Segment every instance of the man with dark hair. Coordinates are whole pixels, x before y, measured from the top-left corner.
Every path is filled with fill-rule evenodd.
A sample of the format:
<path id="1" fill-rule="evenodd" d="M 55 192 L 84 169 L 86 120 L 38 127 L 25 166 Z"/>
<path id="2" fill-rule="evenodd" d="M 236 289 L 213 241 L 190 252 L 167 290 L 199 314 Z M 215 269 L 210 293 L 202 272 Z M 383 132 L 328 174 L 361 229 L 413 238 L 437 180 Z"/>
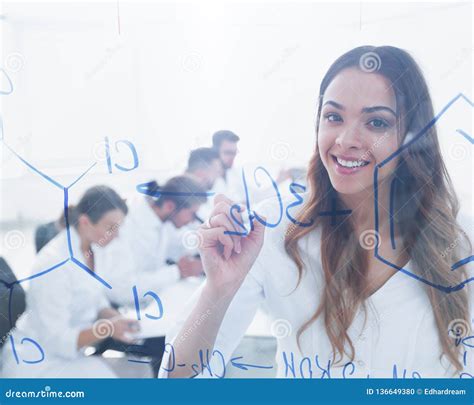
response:
<path id="1" fill-rule="evenodd" d="M 241 138 L 231 131 L 227 130 L 221 130 L 214 133 L 212 138 L 213 148 L 217 151 L 222 162 L 225 170 L 231 169 L 233 165 L 236 156 L 238 152 L 237 144 Z"/>
<path id="2" fill-rule="evenodd" d="M 158 294 L 163 303 L 167 318 L 171 312 L 167 302 L 162 295 L 177 287 L 182 280 L 202 275 L 202 264 L 199 257 L 194 257 L 181 240 L 176 242 L 177 230 L 182 229 L 195 220 L 197 211 L 207 200 L 205 187 L 189 176 L 180 175 L 172 178 L 162 184 L 152 181 L 138 185 L 135 189 L 140 193 L 132 201 L 129 212 L 120 231 L 120 235 L 105 248 L 97 259 L 104 269 L 104 276 L 114 288 L 106 291 L 110 300 L 120 307 L 136 307 L 135 298 L 143 308 L 153 303 L 149 291 Z M 129 345 L 125 351 L 134 354 L 151 356 L 153 369 L 156 376 L 165 347 L 165 339 L 161 328 L 156 337 L 145 340 L 144 345 Z M 116 343 L 109 343 L 100 348 L 99 352 L 104 350 L 117 348 Z M 132 286 L 135 286 L 139 296 L 132 295 Z M 179 234 L 186 243 L 188 234 Z M 180 241 L 180 249 L 173 251 Z M 124 345 L 119 343 L 118 347 L 123 349 Z"/>
<path id="3" fill-rule="evenodd" d="M 130 210 L 120 231 L 120 236 L 104 249 L 101 259 L 108 279 L 115 288 L 107 292 L 111 300 L 120 305 L 133 305 L 133 297 L 130 293 L 130 285 L 135 285 L 140 288 L 157 292 L 169 287 L 181 279 L 201 275 L 202 267 L 200 261 L 188 255 L 184 248 L 180 257 L 176 257 L 172 264 L 168 262 L 170 244 L 176 233 L 176 229 L 183 227 L 195 220 L 196 213 L 201 205 L 206 202 L 206 190 L 199 183 L 187 176 L 175 176 L 161 186 L 154 181 L 137 186 L 137 191 L 144 195 L 137 195 L 130 205 Z"/>
<path id="4" fill-rule="evenodd" d="M 220 130 L 215 132 L 212 138 L 213 147 L 219 155 L 224 169 L 224 174 L 216 182 L 213 191 L 217 194 L 224 194 L 230 199 L 237 202 L 245 202 L 246 198 L 242 177 L 242 168 L 235 168 L 234 161 L 238 151 L 237 144 L 240 140 L 240 137 L 230 130 Z M 247 192 L 253 202 L 258 202 L 274 195 L 274 189 L 271 184 L 255 187 L 253 181 L 247 182 Z M 276 180 L 277 184 L 288 183 L 288 187 L 283 188 L 287 189 L 293 180 L 298 177 L 304 177 L 300 170 L 296 168 L 280 171 Z M 304 182 L 304 179 L 300 179 L 298 183 Z"/>
<path id="5" fill-rule="evenodd" d="M 157 217 L 159 221 L 169 223 L 175 228 L 179 229 L 194 221 L 196 213 L 200 206 L 207 201 L 206 190 L 195 180 L 188 176 L 176 176 L 167 181 L 163 186 L 159 186 L 156 181 L 146 183 L 147 189 L 136 189 L 147 196 L 148 203 Z"/>
<path id="6" fill-rule="evenodd" d="M 234 166 L 234 161 L 238 152 L 237 144 L 240 140 L 240 137 L 230 130 L 219 130 L 213 134 L 212 140 L 213 148 L 218 154 L 223 166 L 224 172 L 222 176 L 216 181 L 213 191 L 217 194 L 222 193 L 232 200 L 242 202 L 245 198 L 241 177 L 241 171 Z"/>
<path id="7" fill-rule="evenodd" d="M 189 175 L 204 186 L 208 190 L 212 189 L 216 180 L 223 175 L 223 167 L 217 151 L 213 148 L 201 147 L 191 151 L 188 161 L 186 172 L 187 175 Z"/>

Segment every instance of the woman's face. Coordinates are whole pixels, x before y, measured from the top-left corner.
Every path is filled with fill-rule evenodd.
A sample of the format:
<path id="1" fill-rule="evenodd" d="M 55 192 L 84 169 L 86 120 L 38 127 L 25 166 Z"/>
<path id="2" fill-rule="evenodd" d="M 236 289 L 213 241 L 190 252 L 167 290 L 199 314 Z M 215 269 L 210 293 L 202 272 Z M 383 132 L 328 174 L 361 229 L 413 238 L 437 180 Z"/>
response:
<path id="1" fill-rule="evenodd" d="M 375 165 L 381 162 L 397 150 L 399 146 L 397 119 L 398 114 L 395 95 L 389 80 L 380 74 L 363 72 L 355 68 L 349 68 L 340 72 L 332 81 L 327 88 L 322 101 L 322 108 L 319 126 L 318 141 L 319 152 L 323 163 L 329 175 L 331 183 L 337 192 L 344 194 L 355 194 L 365 190 L 370 191 L 373 186 L 373 176 Z M 394 172 L 398 159 L 393 159 L 379 171 L 379 182 Z"/>
<path id="2" fill-rule="evenodd" d="M 114 209 L 105 213 L 96 224 L 90 222 L 90 237 L 92 242 L 97 244 L 102 247 L 106 246 L 114 239 L 118 236 L 119 229 L 126 215 L 119 209 Z"/>

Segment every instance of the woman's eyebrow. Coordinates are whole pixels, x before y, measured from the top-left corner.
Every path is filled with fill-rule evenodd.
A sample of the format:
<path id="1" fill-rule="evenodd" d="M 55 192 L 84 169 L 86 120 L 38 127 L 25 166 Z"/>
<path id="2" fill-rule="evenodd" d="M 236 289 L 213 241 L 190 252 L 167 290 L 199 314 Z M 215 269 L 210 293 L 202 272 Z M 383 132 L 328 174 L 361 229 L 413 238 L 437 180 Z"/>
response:
<path id="1" fill-rule="evenodd" d="M 323 105 L 323 106 L 327 105 L 331 105 L 341 110 L 345 110 L 345 108 L 340 104 L 334 101 L 330 100 L 326 101 Z"/>
<path id="2" fill-rule="evenodd" d="M 372 113 L 378 111 L 387 111 L 394 115 L 396 118 L 397 116 L 396 112 L 389 107 L 385 106 L 373 106 L 371 107 L 366 107 L 362 108 L 362 113 Z M 331 105 L 338 109 L 345 111 L 345 107 L 341 104 L 331 100 L 327 100 L 323 105 L 323 107 L 326 105 Z"/>
<path id="3" fill-rule="evenodd" d="M 378 111 L 387 111 L 391 113 L 396 117 L 397 117 L 397 115 L 395 111 L 394 111 L 390 108 L 386 106 L 375 106 L 371 107 L 366 107 L 362 109 L 362 112 L 365 113 L 370 113 Z"/>

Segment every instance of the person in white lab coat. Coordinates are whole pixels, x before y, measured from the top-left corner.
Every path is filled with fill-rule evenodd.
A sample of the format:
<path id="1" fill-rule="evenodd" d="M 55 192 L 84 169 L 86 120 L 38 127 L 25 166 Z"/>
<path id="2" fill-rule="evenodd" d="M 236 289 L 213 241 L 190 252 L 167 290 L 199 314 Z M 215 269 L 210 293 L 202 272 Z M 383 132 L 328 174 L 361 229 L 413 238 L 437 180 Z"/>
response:
<path id="1" fill-rule="evenodd" d="M 303 378 L 472 378 L 474 374 L 472 319 L 474 315 L 474 271 L 472 259 L 472 223 L 462 222 L 465 230 L 459 225 L 458 206 L 439 148 L 432 104 L 425 80 L 416 62 L 405 50 L 389 46 L 362 46 L 345 53 L 332 64 L 321 83 L 317 116 L 316 147 L 308 169 L 308 191 L 265 204 L 266 210 L 257 217 L 260 208 L 239 214 L 228 197 L 218 196 L 211 218 L 199 229 L 203 240 L 200 252 L 207 278 L 186 314 L 166 339 L 169 343 L 160 372 L 160 377 L 224 376 L 233 353 L 261 302 L 265 302 L 274 321 L 272 330 L 277 338 L 277 377 Z M 231 209 L 238 221 L 247 214 L 252 215 L 253 228 L 244 238 L 232 233 Z"/>
<path id="2" fill-rule="evenodd" d="M 219 153 L 213 148 L 202 147 L 192 150 L 190 153 L 185 174 L 191 177 L 204 187 L 208 191 L 212 191 L 217 180 L 221 179 L 224 173 L 223 165 L 219 156 Z M 196 216 L 198 221 L 203 222 L 208 218 L 213 206 L 212 202 L 213 198 L 209 198 L 207 202 L 201 205 Z"/>
<path id="3" fill-rule="evenodd" d="M 105 294 L 107 280 L 99 280 L 96 276 L 95 255 L 100 248 L 106 245 L 118 235 L 119 228 L 127 212 L 127 206 L 120 196 L 110 188 L 103 185 L 89 188 L 75 207 L 69 207 L 67 219 L 70 226 L 59 234 L 39 252 L 36 258 L 27 295 L 27 307 L 2 350 L 2 377 L 38 378 L 70 378 L 117 377 L 100 357 L 84 355 L 85 348 L 93 345 L 109 337 L 113 337 L 127 344 L 132 342 L 131 334 L 136 331 L 137 321 L 126 319 L 110 306 Z"/>
<path id="4" fill-rule="evenodd" d="M 215 195 L 222 194 L 231 200 L 244 203 L 248 199 L 254 204 L 264 200 L 269 196 L 273 195 L 274 191 L 273 180 L 280 189 L 281 195 L 289 194 L 289 186 L 298 176 L 301 170 L 296 168 L 286 169 L 281 169 L 275 179 L 269 177 L 265 174 L 259 173 L 255 179 L 257 167 L 236 167 L 235 163 L 235 159 L 238 153 L 238 144 L 240 137 L 233 132 L 228 130 L 221 130 L 214 133 L 212 139 L 213 148 L 218 154 L 222 164 L 224 171 L 215 181 L 212 190 Z M 200 217 L 207 219 L 212 208 L 213 197 L 209 201 L 211 207 L 206 206 L 206 216 L 203 211 Z M 246 177 L 246 186 L 245 188 L 242 173 L 244 169 Z"/>
<path id="5" fill-rule="evenodd" d="M 211 190 L 213 188 L 216 181 L 219 177 L 222 177 L 224 172 L 223 165 L 220 159 L 219 154 L 214 148 L 200 147 L 191 151 L 189 155 L 185 174 L 196 180 L 199 184 L 207 190 Z"/>
<path id="6" fill-rule="evenodd" d="M 148 291 L 152 291 L 157 294 L 184 278 L 202 275 L 202 265 L 199 259 L 188 255 L 182 241 L 176 241 L 177 235 L 176 230 L 195 220 L 195 215 L 199 208 L 206 200 L 206 190 L 194 180 L 186 176 L 177 176 L 170 179 L 161 187 L 155 182 L 146 183 L 146 189 L 141 190 L 146 196 L 139 195 L 132 203 L 119 237 L 103 250 L 98 258 L 103 276 L 114 284 L 114 289 L 107 292 L 111 301 L 120 306 L 129 306 L 134 305 L 134 296 L 132 292 L 132 286 L 136 286 L 140 297 L 140 301 L 147 301 L 142 296 Z M 170 262 L 171 247 L 177 245 L 182 246 L 182 255 L 175 253 L 179 258 Z"/>
<path id="7" fill-rule="evenodd" d="M 223 167 L 217 151 L 212 148 L 204 147 L 194 149 L 190 152 L 186 169 L 184 174 L 197 182 L 207 191 L 211 192 L 217 179 L 221 177 L 223 173 Z M 195 237 L 195 233 L 198 228 L 209 216 L 213 207 L 213 195 L 210 195 L 205 203 L 201 204 L 195 216 L 195 220 L 179 228 L 174 227 L 175 231 L 175 235 L 169 237 L 173 240 L 169 245 L 168 252 L 168 256 L 171 261 L 177 262 L 182 255 L 193 256 L 198 256 L 198 244 L 192 242 Z"/>
<path id="8" fill-rule="evenodd" d="M 223 194 L 232 200 L 239 201 L 245 201 L 245 195 L 242 183 L 241 168 L 236 167 L 234 163 L 236 157 L 238 153 L 238 144 L 240 137 L 230 130 L 219 130 L 212 135 L 212 148 L 217 152 L 222 163 L 224 171 L 221 177 L 216 180 L 213 189 L 216 194 Z"/>

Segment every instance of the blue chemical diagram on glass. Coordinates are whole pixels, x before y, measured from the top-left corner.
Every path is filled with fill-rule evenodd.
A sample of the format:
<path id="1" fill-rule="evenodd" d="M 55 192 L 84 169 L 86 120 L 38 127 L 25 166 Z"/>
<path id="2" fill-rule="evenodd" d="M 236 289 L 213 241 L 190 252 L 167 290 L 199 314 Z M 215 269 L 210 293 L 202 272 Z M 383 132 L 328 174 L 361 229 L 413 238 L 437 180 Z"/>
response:
<path id="1" fill-rule="evenodd" d="M 154 291 L 148 291 L 143 294 L 143 298 L 149 297 L 153 299 L 157 307 L 158 311 L 158 315 L 151 315 L 147 313 L 144 315 L 148 318 L 154 320 L 160 320 L 163 316 L 163 306 L 160 298 Z M 133 286 L 132 289 L 133 294 L 137 320 L 141 320 L 141 311 L 138 291 L 136 286 Z"/>
<path id="2" fill-rule="evenodd" d="M 112 289 L 112 286 L 104 279 L 77 258 L 72 245 L 69 216 L 69 191 L 97 165 L 97 161 L 93 163 L 72 182 L 66 185 L 62 184 L 39 169 L 29 162 L 14 150 L 6 141 L 3 126 L 3 118 L 0 114 L 0 143 L 15 157 L 34 173 L 51 185 L 61 190 L 63 194 L 63 204 L 68 251 L 66 259 L 50 267 L 32 275 L 9 283 L 2 281 L 7 287 L 9 291 L 9 317 L 10 329 L 13 329 L 12 310 L 12 297 L 15 286 L 35 279 L 51 272 L 59 269 L 67 263 L 72 263 L 79 269 L 84 271 L 108 289 Z M 132 158 L 132 165 L 126 166 L 117 163 L 113 163 L 113 157 L 110 148 L 110 142 L 107 136 L 104 140 L 108 171 L 111 175 L 113 169 L 126 172 L 136 169 L 139 165 L 138 155 L 135 147 L 129 140 L 119 140 L 114 143 L 115 149 L 115 153 L 119 154 L 124 153 L 122 146 L 126 147 Z M 44 350 L 38 342 L 28 337 L 24 337 L 19 344 L 29 344 L 36 348 L 38 352 L 38 359 L 22 359 L 23 363 L 30 364 L 35 364 L 44 361 L 45 357 Z M 3 68 L 0 68 L 0 75 L 4 75 L 9 89 L 0 89 L 0 95 L 8 95 L 14 92 L 13 82 Z M 158 296 L 153 291 L 148 291 L 145 296 L 149 295 L 155 299 L 159 305 L 159 309 L 160 317 L 146 314 L 147 318 L 158 319 L 163 315 L 163 309 Z M 20 360 L 16 350 L 16 342 L 11 331 L 9 337 L 14 357 L 17 364 L 20 364 Z M 136 312 L 139 313 L 139 307 Z"/>
<path id="3" fill-rule="evenodd" d="M 197 354 L 198 362 L 191 364 L 177 364 L 174 346 L 170 343 L 166 343 L 164 352 L 167 356 L 168 362 L 160 367 L 164 372 L 171 373 L 179 368 L 188 367 L 191 372 L 190 379 L 205 373 L 207 377 L 224 378 L 231 367 L 242 371 L 257 370 L 267 370 L 275 368 L 270 364 L 260 364 L 244 361 L 243 356 L 234 355 L 228 360 L 219 349 L 200 349 Z M 317 354 L 311 357 L 303 357 L 293 352 L 281 351 L 280 355 L 285 378 L 299 378 L 303 379 L 314 378 L 325 379 L 340 378 L 347 379 L 366 372 L 366 368 L 355 361 L 349 361 L 342 365 L 334 365 L 331 359 L 324 360 Z M 395 363 L 385 370 L 385 374 L 391 374 L 392 379 L 423 378 L 422 374 L 415 368 L 411 369 L 401 368 Z M 470 336 L 463 339 L 463 344 L 472 349 L 474 345 L 471 341 L 474 336 Z M 458 378 L 474 378 L 468 372 L 460 372 Z M 366 373 L 363 378 L 380 378 L 380 375 L 373 375 Z M 139 363 L 150 363 L 150 361 L 138 360 L 128 360 Z"/>
<path id="4" fill-rule="evenodd" d="M 232 205 L 230 215 L 236 225 L 236 231 L 225 233 L 245 237 L 254 228 L 254 220 L 269 228 L 276 228 L 281 222 L 284 215 L 294 224 L 303 227 L 308 227 L 313 224 L 314 218 L 306 223 L 297 222 L 293 211 L 304 203 L 301 194 L 307 190 L 303 184 L 291 183 L 288 189 L 295 199 L 284 208 L 278 184 L 264 167 L 260 166 L 253 171 L 254 182 L 260 188 L 262 175 L 268 185 L 273 189 L 278 202 L 276 213 L 278 218 L 271 221 L 264 218 L 254 211 L 250 200 L 246 174 L 242 168 L 242 183 L 245 193 L 245 203 Z M 98 162 L 94 162 L 69 184 L 62 184 L 36 167 L 13 149 L 6 140 L 2 116 L 0 114 L 0 144 L 37 176 L 62 192 L 68 251 L 68 257 L 52 266 L 28 277 L 23 278 L 7 285 L 10 292 L 9 309 L 10 324 L 13 328 L 11 313 L 11 299 L 14 286 L 32 280 L 59 269 L 67 263 L 73 263 L 78 270 L 84 271 L 106 288 L 113 289 L 111 285 L 76 257 L 71 241 L 70 225 L 68 208 L 70 190 L 96 166 Z M 104 136 L 107 170 L 110 175 L 115 171 L 129 172 L 139 168 L 139 155 L 133 143 L 125 139 L 114 140 Z M 385 165 L 421 140 L 443 115 L 457 102 L 466 102 L 473 108 L 473 102 L 460 93 L 454 98 L 420 131 L 397 151 L 376 166 L 374 172 L 374 209 L 376 238 L 379 228 L 378 173 Z M 447 293 L 460 290 L 473 281 L 474 277 L 468 278 L 458 285 L 452 286 L 438 285 L 402 267 L 396 265 L 383 257 L 379 251 L 379 243 L 375 243 L 375 257 L 383 263 L 400 271 L 411 278 Z M 24 364 L 35 364 L 45 360 L 45 354 L 40 343 L 25 336 L 18 344 L 29 345 L 36 349 L 37 357 L 21 359 Z M 194 371 L 202 370 L 209 363 L 208 358 L 213 357 L 222 358 L 223 369 L 217 374 L 223 377 L 225 373 L 225 362 L 222 354 L 218 351 L 200 351 L 201 365 L 192 365 Z M 392 248 L 395 249 L 395 210 L 393 202 L 396 188 L 396 180 L 391 183 L 390 196 L 390 231 Z M 153 299 L 157 309 L 156 314 L 145 313 L 145 317 L 156 321 L 163 317 L 163 307 L 159 296 L 152 291 L 147 291 L 141 295 Z M 343 217 L 351 214 L 351 210 L 338 210 L 334 199 L 331 210 L 318 213 L 317 215 L 331 217 L 331 222 L 334 226 L 337 217 Z M 229 360 L 231 366 L 244 370 L 255 368 L 272 368 L 272 366 L 246 363 L 242 357 L 237 356 Z M 466 366 L 468 349 L 474 348 L 473 335 L 458 340 L 456 344 L 465 346 L 463 361 Z M 10 95 L 14 90 L 13 83 L 4 69 L 0 69 L 0 75 L 5 76 L 7 87 L 0 89 L 0 95 Z M 136 185 L 137 192 L 154 197 L 162 195 L 160 190 L 149 193 L 149 182 Z M 133 285 L 132 289 L 138 321 L 142 317 L 137 287 Z M 461 128 L 456 130 L 458 137 L 470 145 L 474 144 L 474 138 Z M 454 271 L 474 260 L 474 256 L 470 255 L 452 264 L 451 270 Z M 17 364 L 21 363 L 16 351 L 17 343 L 11 334 L 10 341 Z M 355 365 L 348 365 L 343 371 L 348 375 L 353 374 Z M 329 371 L 329 366 L 323 366 L 316 359 L 316 369 Z M 235 214 L 241 214 L 245 210 L 246 214 L 241 223 Z M 212 197 L 214 192 L 205 192 L 201 196 Z M 189 193 L 176 193 L 182 196 L 193 195 Z M 299 367 L 307 367 L 307 360 Z M 181 363 L 172 367 L 184 367 Z"/>
<path id="5" fill-rule="evenodd" d="M 474 103 L 463 94 L 460 93 L 446 104 L 437 115 L 407 142 L 391 155 L 383 161 L 375 166 L 373 186 L 374 192 L 375 235 L 376 240 L 375 247 L 375 257 L 383 263 L 395 269 L 416 280 L 446 293 L 457 291 L 463 288 L 469 283 L 474 281 L 474 277 L 468 277 L 460 283 L 452 286 L 437 284 L 403 267 L 398 266 L 385 258 L 380 254 L 379 247 L 379 226 L 380 228 L 379 218 L 378 174 L 381 169 L 390 162 L 402 154 L 405 150 L 416 147 L 417 142 L 421 142 L 424 136 L 428 136 L 428 132 L 443 116 L 450 108 L 458 102 L 466 102 L 470 107 L 474 107 Z M 396 214 L 394 211 L 394 203 L 393 203 L 397 181 L 393 180 L 391 184 L 390 201 L 390 227 L 391 243 L 392 249 L 396 248 L 395 237 L 395 223 L 394 218 Z M 474 261 L 474 256 L 470 255 L 452 264 L 451 269 L 453 271 L 473 261 Z M 457 135 L 463 138 L 470 145 L 474 145 L 474 139 L 461 129 L 457 129 Z"/>

